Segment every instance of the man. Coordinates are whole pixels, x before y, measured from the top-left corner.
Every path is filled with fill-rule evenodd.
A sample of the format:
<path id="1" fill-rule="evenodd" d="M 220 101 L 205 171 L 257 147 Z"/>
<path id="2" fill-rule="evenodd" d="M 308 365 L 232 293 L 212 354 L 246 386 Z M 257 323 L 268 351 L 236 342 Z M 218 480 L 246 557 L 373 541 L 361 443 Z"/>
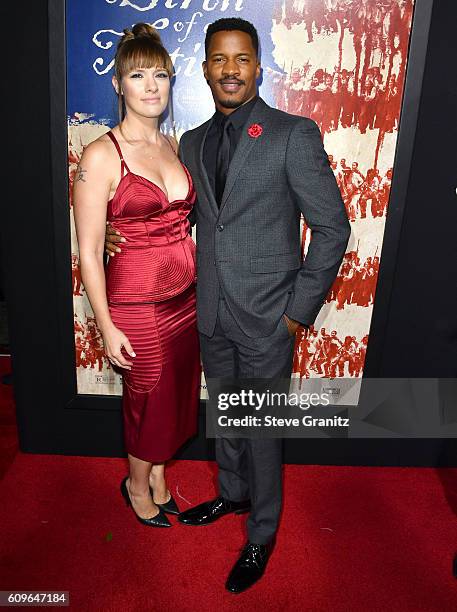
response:
<path id="1" fill-rule="evenodd" d="M 203 365 L 207 379 L 260 378 L 289 378 L 291 374 L 295 332 L 300 324 L 309 326 L 314 320 L 336 275 L 345 250 L 350 231 L 344 207 L 315 122 L 270 108 L 257 94 L 256 82 L 260 75 L 257 33 L 253 25 L 239 18 L 226 18 L 209 25 L 206 36 L 203 71 L 216 105 L 215 115 L 201 126 L 184 134 L 180 144 L 180 156 L 192 174 L 198 198 L 195 209 L 197 232 L 197 314 Z M 281 506 L 281 441 L 277 439 L 238 439 L 216 438 L 216 457 L 219 468 L 219 496 L 180 514 L 179 520 L 185 525 L 207 525 L 227 514 L 249 512 L 247 523 L 248 541 L 227 580 L 226 588 L 236 594 L 248 588 L 263 575 L 277 528 Z M 302 211 L 312 232 L 312 240 L 304 263 L 300 255 L 300 215 Z"/>
<path id="2" fill-rule="evenodd" d="M 82 296 L 81 289 L 81 275 L 78 257 L 76 254 L 72 254 L 72 276 L 73 292 L 73 296 Z"/>
<path id="3" fill-rule="evenodd" d="M 333 329 L 329 338 L 328 336 L 328 340 L 326 348 L 327 362 L 324 367 L 325 376 L 329 378 L 336 378 L 336 373 L 337 365 L 341 351 L 342 343 L 337 336 L 337 331 Z"/>

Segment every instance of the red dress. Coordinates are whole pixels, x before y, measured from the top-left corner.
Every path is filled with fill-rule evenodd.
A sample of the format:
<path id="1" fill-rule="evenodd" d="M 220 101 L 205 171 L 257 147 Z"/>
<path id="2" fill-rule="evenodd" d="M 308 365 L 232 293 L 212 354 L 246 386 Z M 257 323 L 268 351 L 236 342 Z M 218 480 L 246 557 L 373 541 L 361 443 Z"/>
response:
<path id="1" fill-rule="evenodd" d="M 154 463 L 167 461 L 185 441 L 196 433 L 200 380 L 200 363 L 195 304 L 195 245 L 189 234 L 190 227 L 187 217 L 192 208 L 196 198 L 191 176 L 185 167 L 189 188 L 185 199 L 169 202 L 162 189 L 147 179 L 130 171 L 124 160 L 119 144 L 111 131 L 109 136 L 115 145 L 121 160 L 121 179 L 113 197 L 108 203 L 108 220 L 126 239 L 121 252 L 110 258 L 106 271 L 106 285 L 109 308 L 114 325 L 125 333 L 136 355 L 133 359 L 124 352 L 124 356 L 134 363 L 131 370 L 123 370 L 123 412 L 125 445 L 128 453 L 140 459 Z"/>

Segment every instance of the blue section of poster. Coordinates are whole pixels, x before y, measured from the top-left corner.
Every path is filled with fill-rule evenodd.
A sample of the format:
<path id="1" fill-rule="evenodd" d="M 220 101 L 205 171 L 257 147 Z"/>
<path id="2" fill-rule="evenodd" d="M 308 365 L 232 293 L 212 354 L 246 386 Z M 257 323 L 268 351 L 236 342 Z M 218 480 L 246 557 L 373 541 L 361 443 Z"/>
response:
<path id="1" fill-rule="evenodd" d="M 178 132 L 194 127 L 209 118 L 214 111 L 211 95 L 202 74 L 201 64 L 204 59 L 204 40 L 206 28 L 211 22 L 224 17 L 240 17 L 254 23 L 259 33 L 262 50 L 263 77 L 260 92 L 268 103 L 274 104 L 268 80 L 272 70 L 281 71 L 272 58 L 272 42 L 271 37 L 272 17 L 275 0 L 263 0 L 261 4 L 256 0 L 139 0 L 67 0 L 66 6 L 67 56 L 67 111 L 70 118 L 83 114 L 89 114 L 92 120 L 104 123 L 112 127 L 118 122 L 117 102 L 111 82 L 115 49 L 123 30 L 139 22 L 147 22 L 157 28 L 174 62 L 176 74 L 173 89 L 174 118 Z"/>

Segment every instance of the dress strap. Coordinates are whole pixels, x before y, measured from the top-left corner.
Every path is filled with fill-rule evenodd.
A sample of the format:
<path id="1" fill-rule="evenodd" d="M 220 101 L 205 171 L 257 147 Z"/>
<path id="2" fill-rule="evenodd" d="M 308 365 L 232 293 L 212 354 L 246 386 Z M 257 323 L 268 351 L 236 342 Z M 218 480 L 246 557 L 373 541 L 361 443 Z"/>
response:
<path id="1" fill-rule="evenodd" d="M 122 151 L 118 142 L 112 131 L 108 131 L 107 134 L 113 143 L 119 155 L 121 162 L 121 176 L 123 176 L 124 172 L 124 168 L 126 172 L 130 172 L 128 167 L 123 157 Z"/>

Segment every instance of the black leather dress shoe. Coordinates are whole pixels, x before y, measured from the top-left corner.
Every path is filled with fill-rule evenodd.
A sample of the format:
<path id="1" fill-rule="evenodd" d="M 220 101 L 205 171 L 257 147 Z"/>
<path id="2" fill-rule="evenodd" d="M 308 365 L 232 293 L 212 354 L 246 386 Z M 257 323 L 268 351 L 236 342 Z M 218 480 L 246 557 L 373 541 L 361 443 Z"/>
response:
<path id="1" fill-rule="evenodd" d="M 138 515 L 135 511 L 132 504 L 127 487 L 126 482 L 129 478 L 128 476 L 123 479 L 120 487 L 121 493 L 127 505 L 131 507 L 138 521 L 144 525 L 152 527 L 171 527 L 172 525 L 169 521 L 162 508 L 159 509 L 159 513 L 154 516 L 150 518 L 143 518 Z"/>
<path id="2" fill-rule="evenodd" d="M 210 501 L 205 502 L 183 512 L 178 516 L 178 520 L 183 524 L 196 526 L 209 524 L 215 521 L 222 516 L 232 513 L 241 514 L 250 511 L 250 501 L 246 500 L 238 502 L 233 502 L 222 497 L 218 497 Z"/>
<path id="3" fill-rule="evenodd" d="M 226 589 L 233 593 L 241 593 L 250 587 L 261 578 L 265 570 L 272 548 L 272 544 L 262 545 L 248 543 L 244 548 L 238 560 L 233 567 L 228 577 L 226 584 Z"/>

